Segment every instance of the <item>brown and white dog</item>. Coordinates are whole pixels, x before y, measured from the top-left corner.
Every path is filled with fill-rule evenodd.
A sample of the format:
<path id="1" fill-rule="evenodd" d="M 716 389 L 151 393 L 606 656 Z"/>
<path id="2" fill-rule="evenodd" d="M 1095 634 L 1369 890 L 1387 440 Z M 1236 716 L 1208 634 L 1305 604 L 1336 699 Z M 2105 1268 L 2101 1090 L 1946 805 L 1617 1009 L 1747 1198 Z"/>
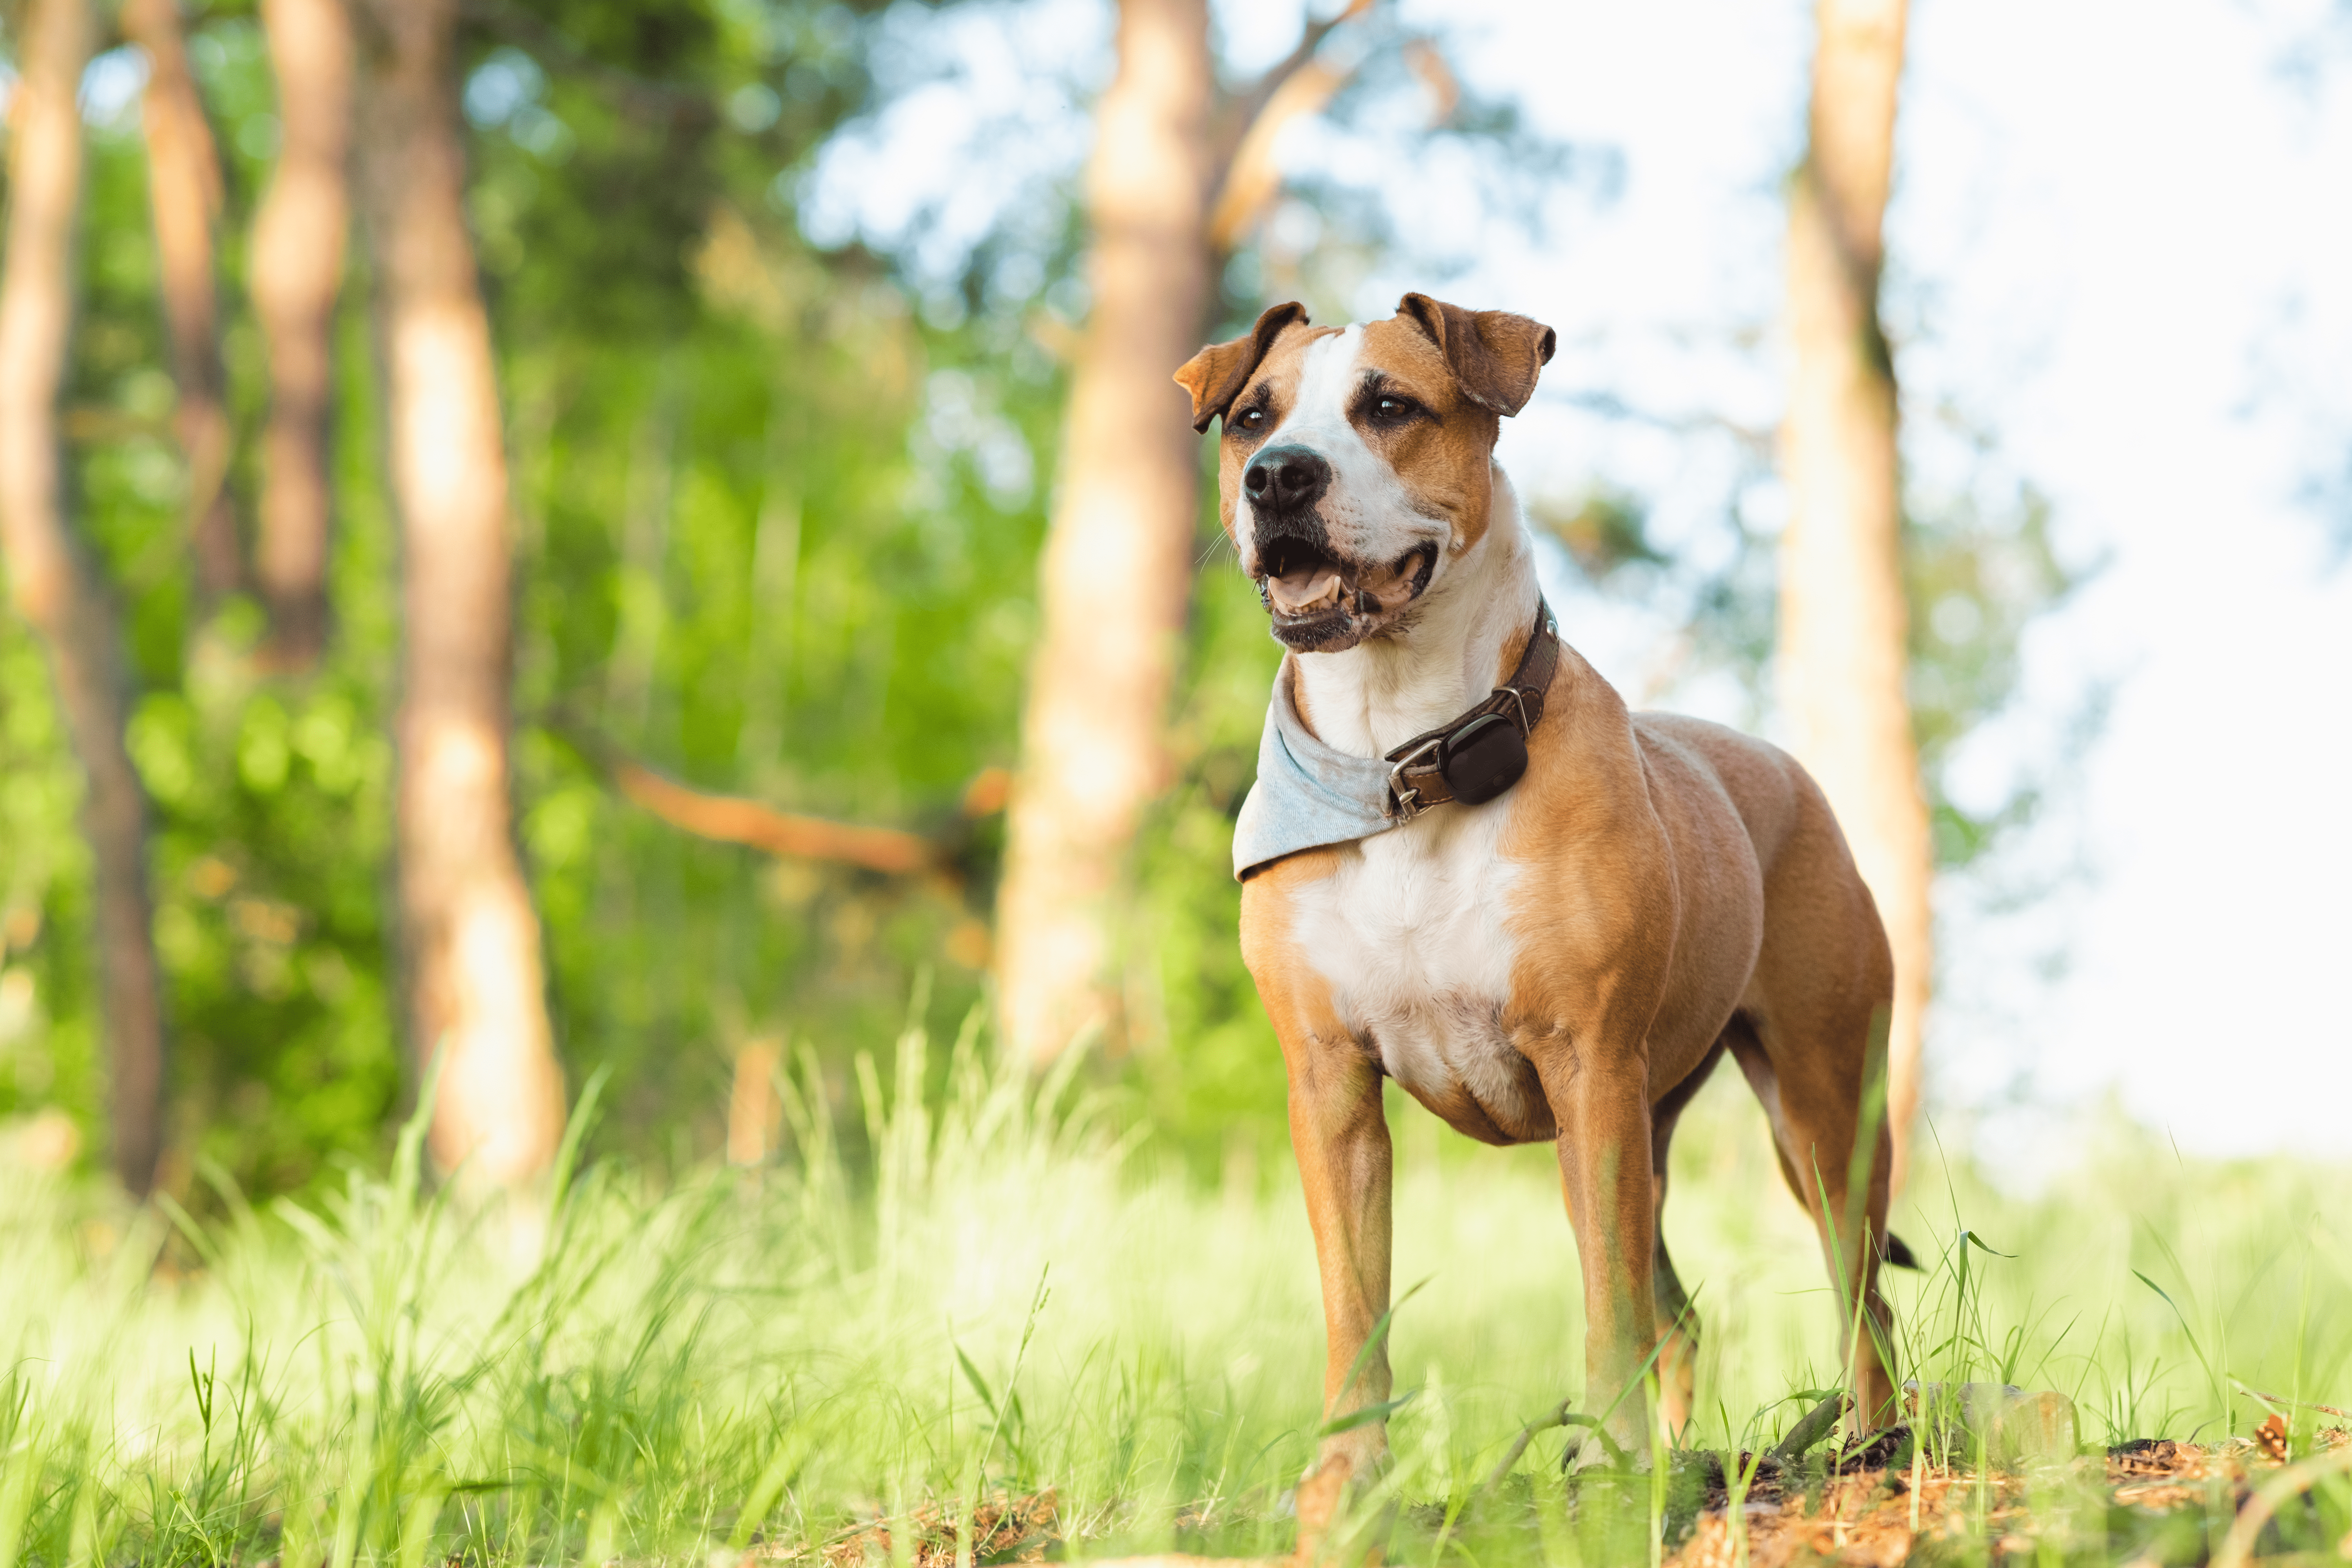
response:
<path id="1" fill-rule="evenodd" d="M 1849 1375 L 1864 1425 L 1883 1423 L 1893 1403 L 1877 1270 L 1885 1240 L 1889 1141 L 1871 1102 L 1894 973 L 1883 926 L 1820 788 L 1777 747 L 1703 721 L 1629 710 L 1610 684 L 1563 644 L 1516 785 L 1483 805 L 1447 804 L 1370 837 L 1287 855 L 1246 878 L 1240 942 L 1286 1055 L 1292 1135 L 1317 1247 L 1328 1335 L 1327 1418 L 1389 1398 L 1385 1347 L 1364 1348 L 1390 1301 L 1391 1151 L 1381 1085 L 1388 1076 L 1456 1131 L 1494 1144 L 1553 1142 L 1580 1259 L 1586 1326 L 1586 1402 L 1626 1452 L 1647 1452 L 1643 1371 L 1654 1349 L 1667 1418 L 1687 1419 L 1696 1327 L 1657 1229 L 1675 1119 L 1727 1050 L 1764 1105 L 1787 1182 L 1815 1217 L 1849 1323 Z M 1266 310 L 1249 335 L 1204 349 L 1178 372 L 1201 429 L 1222 415 L 1221 514 L 1244 569 L 1265 591 L 1297 713 L 1320 743 L 1372 759 L 1469 710 L 1514 677 L 1541 603 L 1531 547 L 1509 483 L 1492 458 L 1500 418 L 1523 407 L 1555 345 L 1552 331 L 1520 315 L 1472 311 L 1408 293 L 1392 320 L 1315 328 L 1295 303 Z M 1315 1468 L 1321 1510 L 1386 1454 L 1385 1427 L 1373 1422 L 1325 1439 Z"/>

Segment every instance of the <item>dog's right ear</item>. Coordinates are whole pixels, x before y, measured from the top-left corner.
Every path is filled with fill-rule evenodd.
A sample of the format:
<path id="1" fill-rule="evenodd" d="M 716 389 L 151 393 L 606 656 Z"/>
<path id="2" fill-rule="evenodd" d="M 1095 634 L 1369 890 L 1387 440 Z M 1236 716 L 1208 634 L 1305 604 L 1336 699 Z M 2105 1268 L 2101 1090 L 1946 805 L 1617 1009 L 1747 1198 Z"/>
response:
<path id="1" fill-rule="evenodd" d="M 1174 374 L 1174 380 L 1192 395 L 1195 432 L 1204 432 L 1213 419 L 1223 416 L 1248 382 L 1282 331 L 1292 323 L 1305 324 L 1309 321 L 1305 307 L 1295 300 L 1269 308 L 1261 314 L 1250 333 L 1225 342 L 1204 347 Z"/>

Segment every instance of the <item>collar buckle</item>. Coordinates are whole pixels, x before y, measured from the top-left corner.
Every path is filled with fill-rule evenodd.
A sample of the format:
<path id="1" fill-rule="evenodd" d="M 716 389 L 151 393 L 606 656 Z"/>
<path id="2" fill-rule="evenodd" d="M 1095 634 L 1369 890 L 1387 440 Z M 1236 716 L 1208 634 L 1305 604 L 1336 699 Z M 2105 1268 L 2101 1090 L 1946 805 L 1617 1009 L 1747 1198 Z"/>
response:
<path id="1" fill-rule="evenodd" d="M 1390 815 L 1402 821 L 1411 821 L 1438 803 L 1423 802 L 1418 787 L 1406 784 L 1403 775 L 1410 765 L 1437 752 L 1444 743 L 1444 734 L 1430 737 L 1395 759 L 1388 776 L 1388 791 L 1392 805 Z"/>
<path id="2" fill-rule="evenodd" d="M 1524 691 L 1518 685 L 1510 685 L 1496 689 L 1496 696 L 1508 695 L 1516 704 L 1518 721 L 1518 728 L 1523 737 L 1529 737 L 1532 733 L 1532 723 L 1528 713 Z"/>

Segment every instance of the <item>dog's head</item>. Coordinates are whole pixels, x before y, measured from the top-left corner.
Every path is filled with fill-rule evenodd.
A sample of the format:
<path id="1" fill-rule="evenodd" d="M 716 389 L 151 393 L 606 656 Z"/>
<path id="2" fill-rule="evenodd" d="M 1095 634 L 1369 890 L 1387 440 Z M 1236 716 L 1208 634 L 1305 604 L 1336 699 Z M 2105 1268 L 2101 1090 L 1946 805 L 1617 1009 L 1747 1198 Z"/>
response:
<path id="1" fill-rule="evenodd" d="M 1297 302 L 1266 310 L 1248 335 L 1202 349 L 1174 377 L 1192 395 L 1196 430 L 1223 416 L 1220 478 L 1222 521 L 1272 614 L 1274 636 L 1296 651 L 1336 652 L 1409 626 L 1412 607 L 1486 531 L 1492 496 L 1492 455 L 1500 419 L 1524 407 L 1556 345 L 1553 331 L 1521 315 L 1466 310 L 1408 293 L 1392 319 L 1346 328 L 1313 327 Z"/>

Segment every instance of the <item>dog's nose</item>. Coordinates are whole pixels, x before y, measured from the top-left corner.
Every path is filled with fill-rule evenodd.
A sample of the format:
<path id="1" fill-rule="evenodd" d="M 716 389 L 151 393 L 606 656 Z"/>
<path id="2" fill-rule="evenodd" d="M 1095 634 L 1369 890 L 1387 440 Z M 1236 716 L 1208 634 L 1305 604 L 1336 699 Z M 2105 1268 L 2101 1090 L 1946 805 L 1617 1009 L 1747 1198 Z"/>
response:
<path id="1" fill-rule="evenodd" d="M 1277 510 L 1291 510 L 1309 504 L 1321 496 L 1330 481 L 1331 470 L 1327 459 L 1305 447 L 1289 446 L 1271 448 L 1257 455 L 1245 470 L 1243 483 L 1252 500 Z"/>

